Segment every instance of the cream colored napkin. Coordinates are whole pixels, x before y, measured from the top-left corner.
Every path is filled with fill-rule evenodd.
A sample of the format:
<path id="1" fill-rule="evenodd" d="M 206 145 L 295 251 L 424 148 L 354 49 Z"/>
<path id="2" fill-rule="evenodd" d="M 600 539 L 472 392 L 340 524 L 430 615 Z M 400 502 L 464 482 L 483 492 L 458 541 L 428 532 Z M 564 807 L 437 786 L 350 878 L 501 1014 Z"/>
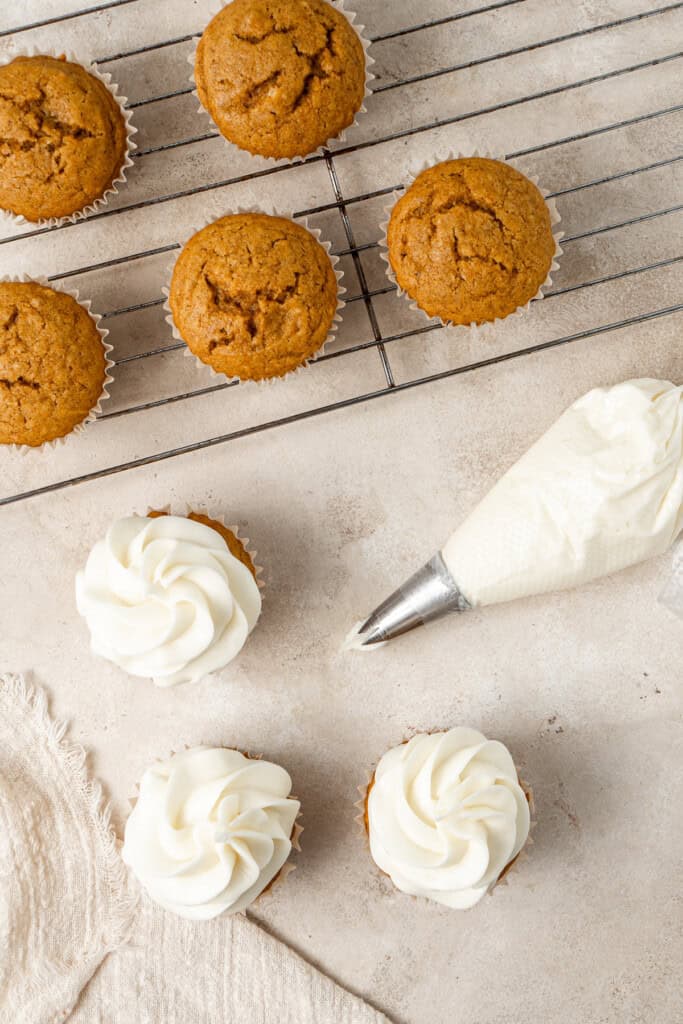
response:
<path id="1" fill-rule="evenodd" d="M 187 921 L 156 907 L 143 895 L 136 919 L 132 943 L 109 956 L 85 991 L 68 1024 L 162 1024 L 309 1024 L 389 1024 L 387 1018 L 322 974 L 244 915 L 225 916 L 206 922 Z"/>
<path id="2" fill-rule="evenodd" d="M 44 693 L 28 686 L 21 677 L 0 675 L 0 1024 L 94 1024 L 307 1024 L 389 1024 L 388 1019 L 342 988 L 243 915 L 190 923 L 156 907 L 144 896 L 137 904 L 137 884 L 127 878 L 101 800 L 101 789 L 86 778 L 84 751 L 64 743 L 65 728 L 50 720 Z"/>
<path id="3" fill-rule="evenodd" d="M 4 1024 L 54 1024 L 67 1018 L 82 990 L 108 952 L 116 948 L 129 932 L 135 902 L 126 892 L 126 877 L 102 802 L 100 788 L 88 780 L 83 750 L 64 743 L 65 728 L 49 719 L 44 693 L 28 686 L 20 676 L 0 675 L 0 1021 Z"/>

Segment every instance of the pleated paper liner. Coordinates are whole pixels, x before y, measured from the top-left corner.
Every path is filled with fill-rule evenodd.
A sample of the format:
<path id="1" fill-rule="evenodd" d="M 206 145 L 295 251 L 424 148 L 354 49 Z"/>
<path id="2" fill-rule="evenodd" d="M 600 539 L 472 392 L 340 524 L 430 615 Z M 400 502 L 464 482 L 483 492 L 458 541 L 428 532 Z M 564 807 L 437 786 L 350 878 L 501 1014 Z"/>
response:
<path id="1" fill-rule="evenodd" d="M 288 859 L 275 876 L 254 900 L 240 913 L 245 913 L 253 907 L 265 896 L 273 892 L 276 888 L 285 883 L 288 877 L 295 871 L 297 866 Z M 300 805 L 300 809 L 295 820 L 290 839 L 292 850 L 298 853 L 302 853 L 301 840 L 304 829 L 301 820 L 303 813 L 301 809 L 301 803 L 294 794 L 290 793 L 288 799 L 297 800 Z M 191 750 L 200 750 L 219 749 L 201 744 L 191 747 L 187 744 L 182 744 L 179 748 L 173 748 L 166 757 L 156 757 L 151 767 L 164 764 L 177 755 L 186 753 Z M 221 749 L 236 750 L 249 760 L 264 760 L 264 754 L 253 754 L 238 747 L 226 747 L 219 748 Z M 140 790 L 138 781 L 128 799 L 131 812 L 138 801 Z"/>
<path id="2" fill-rule="evenodd" d="M 166 313 L 166 321 L 171 328 L 173 338 L 186 346 L 183 351 L 184 357 L 193 359 L 199 368 L 211 370 L 212 374 L 222 381 L 245 385 L 264 387 L 271 386 L 299 373 L 322 356 L 326 347 L 334 338 L 342 319 L 342 314 L 345 304 L 344 297 L 347 289 L 342 285 L 343 271 L 337 269 L 339 257 L 331 253 L 332 245 L 330 241 L 323 241 L 320 229 L 309 227 L 307 218 L 295 220 L 290 211 L 282 213 L 271 207 L 238 207 L 227 210 L 219 216 L 208 218 L 202 223 L 194 227 L 180 239 L 180 248 L 174 253 L 167 270 L 168 285 L 162 289 L 165 299 L 163 307 Z M 193 353 L 183 338 L 174 321 L 169 299 L 171 283 L 175 265 L 185 245 L 201 230 L 224 217 L 242 214 L 264 214 L 285 219 L 305 228 L 326 251 L 337 280 L 337 306 L 333 321 L 327 336 L 315 354 L 284 375 L 256 380 L 248 378 L 228 377 L 201 360 Z"/>
<path id="3" fill-rule="evenodd" d="M 528 848 L 534 845 L 532 833 L 537 823 L 535 815 L 535 802 L 531 786 L 521 779 L 518 774 L 518 784 L 522 789 L 529 805 L 530 817 L 529 833 L 523 847 L 517 855 L 503 870 L 496 881 L 489 886 L 486 895 L 492 895 L 496 888 L 507 886 L 511 876 L 518 870 L 519 866 L 529 859 L 531 855 Z M 360 797 L 353 805 L 357 812 L 354 820 L 359 832 L 364 837 L 368 853 L 372 859 L 370 850 L 368 812 L 367 808 L 369 795 L 375 780 L 375 768 L 366 771 L 366 782 L 355 787 Z M 383 877 L 390 878 L 382 870 L 378 868 L 373 858 L 372 862 L 376 871 Z M 413 735 L 420 735 L 425 730 L 417 730 Z M 402 745 L 406 744 L 412 736 L 404 740 Z M 420 899 L 424 897 L 411 896 L 412 899 Z M 410 896 L 397 889 L 401 895 Z M 442 730 L 432 730 L 437 732 Z"/>
<path id="4" fill-rule="evenodd" d="M 380 257 L 386 265 L 386 276 L 400 297 L 404 296 L 410 300 L 410 308 L 421 313 L 428 321 L 440 323 L 451 332 L 468 332 L 483 335 L 489 333 L 511 316 L 522 316 L 528 311 L 532 303 L 542 299 L 552 284 L 552 276 L 559 268 L 559 260 L 563 252 L 560 242 L 565 233 L 556 229 L 562 220 L 554 199 L 549 196 L 549 191 L 540 186 L 538 178 L 525 172 L 517 163 L 487 152 L 476 151 L 472 153 L 455 153 L 451 151 L 444 156 L 436 156 L 432 159 L 409 171 L 406 184 L 392 194 L 390 203 L 383 208 L 386 218 L 381 224 L 382 236 L 380 243 Z M 536 186 L 543 197 L 549 212 L 555 245 L 555 249 L 548 275 L 534 296 L 506 317 L 499 317 L 481 324 L 457 325 L 437 317 L 430 317 L 399 285 L 390 261 L 387 233 L 392 211 L 397 202 L 408 190 L 422 172 L 441 163 L 465 158 L 475 158 L 490 159 L 508 165 L 521 173 Z"/>
<path id="5" fill-rule="evenodd" d="M 57 59 L 64 57 L 68 62 L 78 64 L 102 83 L 112 95 L 120 109 L 125 122 L 127 145 L 123 163 L 117 175 L 105 190 L 102 195 L 81 209 L 63 217 L 42 218 L 37 221 L 30 221 L 22 215 L 15 214 L 6 210 L 0 211 L 0 222 L 10 223 L 18 227 L 28 225 L 35 227 L 58 227 L 68 223 L 72 224 L 84 219 L 94 212 L 106 206 L 112 196 L 118 194 L 120 188 L 127 180 L 126 172 L 133 165 L 132 154 L 137 147 L 133 137 L 138 132 L 132 121 L 131 111 L 126 107 L 127 97 L 120 95 L 118 86 L 109 73 L 101 72 L 95 63 L 81 61 L 71 52 L 27 48 L 14 51 L 8 61 L 3 61 L 3 65 L 19 57 L 51 57 Z"/>
<path id="6" fill-rule="evenodd" d="M 0 450 L 5 449 L 25 455 L 29 453 L 43 452 L 47 449 L 53 449 L 67 442 L 70 437 L 83 431 L 101 412 L 101 404 L 109 398 L 109 386 L 114 382 L 110 372 L 116 364 L 108 357 L 113 347 L 105 341 L 110 331 L 100 326 L 101 314 L 93 313 L 90 300 L 80 300 L 78 290 L 66 288 L 41 276 L 33 277 L 23 274 L 21 275 L 9 275 L 0 277 L 0 283 L 33 283 L 72 296 L 86 311 L 94 323 L 101 340 L 105 358 L 105 375 L 102 390 L 95 405 L 91 409 L 85 418 L 67 434 L 42 443 L 38 446 L 16 444 L 0 445 Z"/>
<path id="7" fill-rule="evenodd" d="M 155 509 L 148 508 L 143 516 L 148 517 L 153 513 L 184 518 L 188 518 L 191 513 L 210 519 L 219 524 L 226 530 L 232 534 L 244 550 L 249 558 L 254 569 L 254 577 L 260 592 L 262 603 L 265 598 L 266 582 L 264 578 L 264 569 L 257 561 L 257 551 L 250 546 L 250 538 L 240 536 L 240 528 L 236 525 L 230 523 L 221 511 L 217 512 L 200 503 L 192 505 L 188 503 L 180 507 L 169 504 Z"/>
<path id="8" fill-rule="evenodd" d="M 345 142 L 348 132 L 358 126 L 358 118 L 368 112 L 365 102 L 372 94 L 371 84 L 375 77 L 369 69 L 375 62 L 369 51 L 371 42 L 365 35 L 365 26 L 356 23 L 357 13 L 346 9 L 345 0 L 339 0 L 334 5 L 335 9 L 345 17 L 359 38 L 365 54 L 365 67 L 366 71 L 364 101 L 359 109 L 353 122 L 348 128 L 344 129 L 333 139 L 328 139 L 327 143 L 303 157 L 288 158 L 284 157 L 266 157 L 259 154 L 249 154 L 255 159 L 265 160 L 270 164 L 300 163 L 313 157 L 321 157 L 326 151 L 327 145 L 332 141 Z M 189 80 L 193 87 L 192 93 L 198 101 L 198 113 L 206 115 L 212 128 L 230 150 L 240 150 L 238 146 L 224 137 L 208 111 L 201 103 L 197 89 L 194 73 L 197 49 L 201 36 L 195 36 L 193 40 L 192 51 L 188 57 L 192 70 Z M 229 4 L 217 2 L 210 6 L 207 24 Z"/>
<path id="9" fill-rule="evenodd" d="M 657 600 L 672 612 L 683 619 L 683 536 L 674 547 L 672 564 L 665 585 Z"/>

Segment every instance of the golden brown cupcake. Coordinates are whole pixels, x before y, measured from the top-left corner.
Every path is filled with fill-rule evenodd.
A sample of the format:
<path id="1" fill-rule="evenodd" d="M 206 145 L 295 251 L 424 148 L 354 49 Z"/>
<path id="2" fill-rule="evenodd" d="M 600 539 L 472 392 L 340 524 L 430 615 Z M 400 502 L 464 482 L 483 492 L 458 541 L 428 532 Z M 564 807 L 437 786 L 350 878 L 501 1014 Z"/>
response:
<path id="1" fill-rule="evenodd" d="M 31 221 L 68 216 L 100 199 L 119 176 L 127 157 L 127 125 L 117 101 L 103 83 L 78 64 L 47 56 L 19 57 L 0 68 L 0 207 Z"/>
<path id="2" fill-rule="evenodd" d="M 423 171 L 393 208 L 387 232 L 389 260 L 398 284 L 427 315 L 457 325 L 480 324 L 507 316 L 534 297 L 548 276 L 556 249 L 549 210 L 539 189 L 516 169 L 496 160 L 473 157 L 447 161 Z"/>
<path id="3" fill-rule="evenodd" d="M 325 0 L 233 0 L 214 17 L 201 37 L 196 54 L 195 77 L 199 98 L 225 138 L 251 153 L 274 158 L 304 157 L 334 138 L 352 124 L 363 103 L 366 79 L 366 57 L 360 38 L 344 15 Z"/>
<path id="4" fill-rule="evenodd" d="M 252 556 L 238 536 L 223 523 L 202 513 L 188 512 L 186 518 L 204 525 L 216 531 L 223 539 L 232 555 L 248 568 L 255 580 L 257 579 L 257 571 Z M 151 519 L 172 515 L 167 511 L 159 511 L 153 510 L 147 512 L 147 517 Z"/>
<path id="5" fill-rule="evenodd" d="M 95 322 L 86 309 L 71 296 L 34 282 L 22 283 L 0 282 L 0 443 L 36 446 L 66 435 L 87 418 L 100 399 L 106 380 L 105 348 Z"/>
<path id="6" fill-rule="evenodd" d="M 306 228 L 288 219 L 259 213 L 245 213 L 225 216 L 196 233 L 184 247 L 175 265 L 168 298 L 174 325 L 195 356 L 219 373 L 245 380 L 259 380 L 283 376 L 304 364 L 322 348 L 334 321 L 339 286 L 327 251 Z"/>

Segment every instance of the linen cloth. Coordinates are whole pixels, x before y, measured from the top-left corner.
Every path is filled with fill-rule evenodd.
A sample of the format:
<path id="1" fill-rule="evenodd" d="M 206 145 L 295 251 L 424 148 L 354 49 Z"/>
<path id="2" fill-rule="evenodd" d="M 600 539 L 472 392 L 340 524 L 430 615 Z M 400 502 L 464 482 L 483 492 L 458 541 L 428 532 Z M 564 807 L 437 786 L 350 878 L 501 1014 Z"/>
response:
<path id="1" fill-rule="evenodd" d="M 66 727 L 50 720 L 45 694 L 16 675 L 0 675 L 0 1024 L 163 1024 L 378 1024 L 389 1024 L 387 1018 L 328 978 L 246 916 L 221 917 L 209 922 L 188 922 L 154 905 L 126 874 L 99 787 L 87 777 L 84 751 L 65 742 Z"/>
<path id="2" fill-rule="evenodd" d="M 220 917 L 208 922 L 189 922 L 157 907 L 143 894 L 136 918 L 131 942 L 108 957 L 86 989 L 68 1024 L 205 1024 L 389 1024 L 387 1018 L 325 976 L 243 914 Z"/>
<path id="3" fill-rule="evenodd" d="M 83 989 L 107 953 L 124 941 L 132 922 L 135 900 L 126 889 L 126 871 L 119 857 L 100 787 L 87 778 L 84 751 L 65 742 L 66 727 L 49 719 L 45 694 L 15 675 L 0 675 L 0 1021 L 4 1024 L 52 1024 L 66 1019 Z"/>

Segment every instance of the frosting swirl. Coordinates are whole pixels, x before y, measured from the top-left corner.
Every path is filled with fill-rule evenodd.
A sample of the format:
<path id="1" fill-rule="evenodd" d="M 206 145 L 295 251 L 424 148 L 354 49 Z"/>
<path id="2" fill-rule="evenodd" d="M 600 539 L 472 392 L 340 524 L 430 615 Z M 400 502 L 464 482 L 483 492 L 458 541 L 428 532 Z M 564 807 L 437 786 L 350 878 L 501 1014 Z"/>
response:
<path id="1" fill-rule="evenodd" d="M 77 608 L 89 625 L 92 650 L 133 675 L 153 679 L 157 685 L 166 687 L 185 682 L 193 682 L 225 666 L 238 654 L 258 619 L 262 605 L 259 590 L 251 571 L 232 554 L 222 536 L 213 528 L 184 517 L 168 516 L 153 518 L 135 516 L 120 519 L 111 526 L 105 538 L 93 547 L 84 570 L 76 575 Z"/>
<path id="2" fill-rule="evenodd" d="M 251 904 L 275 878 L 289 857 L 292 845 L 291 838 L 301 804 L 290 797 L 292 780 L 286 771 L 275 764 L 248 758 L 237 750 L 198 747 L 176 755 L 146 771 L 139 786 L 139 798 L 126 824 L 122 857 L 155 902 L 185 918 L 208 920 L 224 912 L 237 913 Z"/>
<path id="3" fill-rule="evenodd" d="M 449 732 L 419 735 L 386 753 L 379 762 L 366 803 L 371 855 L 380 869 L 391 877 L 395 887 L 408 894 L 425 897 L 453 908 L 466 909 L 477 903 L 521 850 L 528 837 L 530 822 L 529 806 L 509 752 L 501 742 L 487 740 L 480 732 L 467 728 L 453 728 Z"/>

